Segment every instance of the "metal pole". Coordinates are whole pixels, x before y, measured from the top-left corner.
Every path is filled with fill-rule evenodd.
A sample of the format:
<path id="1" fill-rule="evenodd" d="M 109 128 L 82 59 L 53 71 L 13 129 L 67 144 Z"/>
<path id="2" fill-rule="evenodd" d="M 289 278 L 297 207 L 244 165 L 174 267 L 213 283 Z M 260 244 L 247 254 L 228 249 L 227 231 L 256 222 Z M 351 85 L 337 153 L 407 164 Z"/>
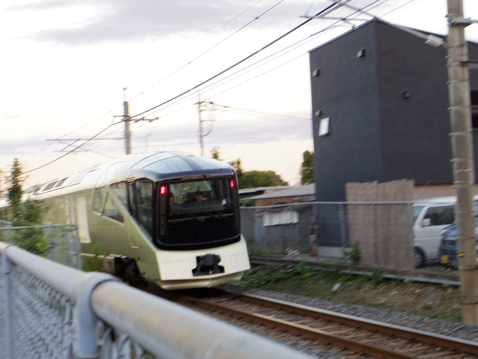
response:
<path id="1" fill-rule="evenodd" d="M 7 255 L 6 248 L 3 252 L 2 261 L 2 271 L 5 288 L 4 306 L 5 320 L 6 344 L 6 349 L 7 359 L 14 359 L 13 344 L 14 339 L 12 311 L 13 311 L 12 304 L 12 299 L 11 278 L 10 274 L 11 270 L 11 263 Z"/>
<path id="2" fill-rule="evenodd" d="M 478 275 L 476 257 L 473 194 L 473 187 L 475 182 L 473 152 L 473 145 L 471 131 L 469 72 L 466 62 L 468 58 L 466 41 L 464 34 L 465 27 L 470 24 L 463 20 L 463 7 L 462 0 L 448 0 L 448 15 L 449 33 L 447 39 L 447 63 L 449 80 L 448 84 L 450 107 L 451 139 L 452 143 L 454 182 L 457 196 L 456 215 L 457 219 L 459 263 L 461 286 L 461 296 L 463 320 L 465 324 L 474 325 L 478 324 Z"/>
<path id="3" fill-rule="evenodd" d="M 126 101 L 124 101 L 124 116 L 123 114 L 124 127 L 125 147 L 127 155 L 131 154 L 131 137 L 130 126 L 129 109 L 129 103 Z"/>
<path id="4" fill-rule="evenodd" d="M 198 90 L 198 106 L 199 126 L 199 138 L 200 142 L 201 156 L 204 156 L 204 152 L 203 135 L 203 131 L 202 108 L 202 103 L 200 97 L 200 93 Z"/>

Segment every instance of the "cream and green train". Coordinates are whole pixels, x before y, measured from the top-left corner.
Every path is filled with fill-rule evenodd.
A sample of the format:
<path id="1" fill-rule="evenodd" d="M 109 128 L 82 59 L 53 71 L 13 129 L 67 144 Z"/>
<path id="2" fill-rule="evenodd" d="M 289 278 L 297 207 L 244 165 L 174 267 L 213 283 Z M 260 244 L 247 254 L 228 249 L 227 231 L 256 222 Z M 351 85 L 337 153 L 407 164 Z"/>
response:
<path id="1" fill-rule="evenodd" d="M 177 289 L 207 287 L 223 284 L 238 280 L 250 266 L 245 240 L 241 237 L 239 203 L 236 174 L 231 166 L 212 159 L 175 152 L 156 152 L 130 155 L 45 184 L 36 190 L 33 198 L 43 200 L 46 207 L 45 223 L 77 225 L 82 256 L 99 258 L 107 271 L 132 281 L 140 277 L 156 283 L 164 289 Z"/>

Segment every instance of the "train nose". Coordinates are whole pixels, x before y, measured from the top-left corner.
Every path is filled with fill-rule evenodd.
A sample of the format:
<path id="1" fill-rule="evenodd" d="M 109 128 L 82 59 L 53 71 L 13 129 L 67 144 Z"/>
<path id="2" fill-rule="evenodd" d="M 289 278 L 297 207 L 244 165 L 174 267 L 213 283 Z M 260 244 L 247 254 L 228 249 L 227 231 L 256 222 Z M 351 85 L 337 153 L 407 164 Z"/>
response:
<path id="1" fill-rule="evenodd" d="M 218 265 L 221 261 L 221 257 L 216 254 L 209 254 L 211 253 L 201 256 L 197 256 L 197 267 L 192 270 L 193 276 L 207 275 L 220 273 L 224 273 L 224 267 Z"/>

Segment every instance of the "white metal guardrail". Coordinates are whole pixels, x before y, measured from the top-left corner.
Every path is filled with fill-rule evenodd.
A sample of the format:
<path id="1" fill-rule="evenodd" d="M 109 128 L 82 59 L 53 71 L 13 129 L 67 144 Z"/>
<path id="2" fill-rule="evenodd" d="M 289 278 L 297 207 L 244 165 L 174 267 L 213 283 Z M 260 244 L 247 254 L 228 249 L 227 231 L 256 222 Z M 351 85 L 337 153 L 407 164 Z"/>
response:
<path id="1" fill-rule="evenodd" d="M 2 271 L 0 279 L 0 330 L 0 357 L 7 359 L 20 358 L 24 359 L 35 358 L 55 359 L 60 358 L 90 359 L 95 358 L 108 359 L 112 358 L 217 359 L 311 358 L 309 356 L 207 316 L 127 286 L 114 277 L 104 273 L 86 273 L 37 256 L 12 245 L 0 241 L 0 254 L 2 262 Z"/>

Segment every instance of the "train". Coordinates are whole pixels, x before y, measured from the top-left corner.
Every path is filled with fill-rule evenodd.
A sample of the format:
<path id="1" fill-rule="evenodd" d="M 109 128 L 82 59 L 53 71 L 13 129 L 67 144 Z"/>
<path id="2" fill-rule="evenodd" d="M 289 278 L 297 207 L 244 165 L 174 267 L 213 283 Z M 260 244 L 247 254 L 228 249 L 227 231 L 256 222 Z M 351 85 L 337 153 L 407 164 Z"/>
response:
<path id="1" fill-rule="evenodd" d="M 161 151 L 138 154 L 131 154 L 43 184 L 25 191 L 25 195 L 42 201 L 46 211 L 43 222 L 55 224 L 76 225 L 81 249 L 80 254 L 84 259 L 93 258 L 101 263 L 105 271 L 131 282 L 142 280 L 155 283 L 165 290 L 205 288 L 238 281 L 250 267 L 247 245 L 241 231 L 237 175 L 232 166 L 214 159 L 178 152 Z"/>

